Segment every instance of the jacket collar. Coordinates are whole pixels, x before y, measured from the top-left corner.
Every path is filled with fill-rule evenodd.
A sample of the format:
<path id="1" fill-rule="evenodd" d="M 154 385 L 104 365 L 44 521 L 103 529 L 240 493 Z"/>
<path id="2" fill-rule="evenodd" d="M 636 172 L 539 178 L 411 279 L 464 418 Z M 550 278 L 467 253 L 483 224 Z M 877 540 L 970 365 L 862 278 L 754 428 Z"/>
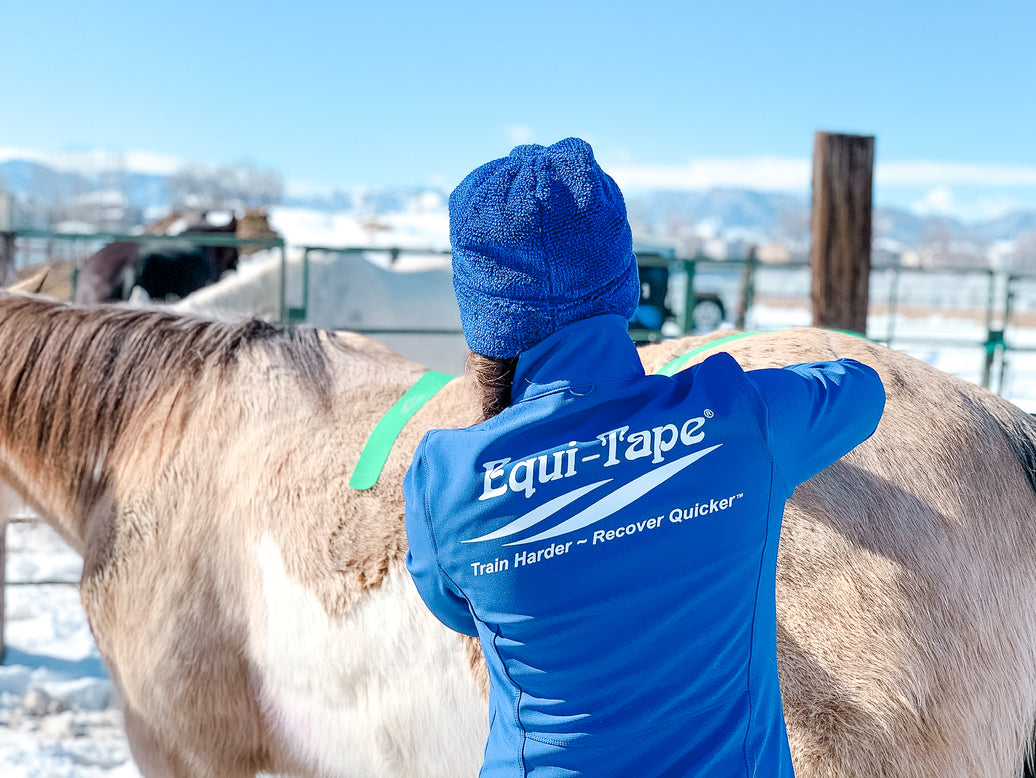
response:
<path id="1" fill-rule="evenodd" d="M 628 334 L 628 323 L 619 315 L 605 314 L 581 320 L 565 327 L 519 355 L 512 387 L 512 402 L 519 402 L 563 389 L 631 379 L 644 376 L 644 370 L 635 346 Z"/>

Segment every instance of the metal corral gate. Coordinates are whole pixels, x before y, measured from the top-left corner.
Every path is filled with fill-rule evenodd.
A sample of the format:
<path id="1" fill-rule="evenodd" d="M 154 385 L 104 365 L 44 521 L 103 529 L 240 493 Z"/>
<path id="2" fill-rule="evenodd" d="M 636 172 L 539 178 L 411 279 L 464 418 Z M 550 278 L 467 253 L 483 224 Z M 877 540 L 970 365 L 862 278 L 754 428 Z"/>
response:
<path id="1" fill-rule="evenodd" d="M 931 349 L 963 349 L 975 354 L 971 379 L 987 388 L 1003 390 L 1008 351 L 1036 351 L 1036 343 L 1007 337 L 1017 319 L 1031 315 L 1036 327 L 1036 276 L 1005 275 L 982 267 L 939 270 L 912 268 L 874 268 L 871 274 L 868 337 L 887 345 L 922 354 Z M 630 332 L 637 341 L 656 341 L 702 330 L 697 324 L 711 319 L 698 315 L 704 307 L 719 308 L 722 324 L 742 330 L 774 329 L 811 324 L 811 273 L 807 262 L 775 264 L 762 263 L 753 256 L 723 260 L 701 257 L 683 258 L 655 253 L 637 254 L 645 293 L 651 269 L 662 269 L 668 278 L 661 326 L 636 328 Z M 349 262 L 371 261 L 389 269 L 415 254 L 447 258 L 450 251 L 375 247 L 310 246 L 302 246 L 301 275 L 290 303 L 282 282 L 282 322 L 310 321 L 310 268 L 312 254 L 339 254 Z M 458 326 L 445 327 L 430 321 L 426 326 L 368 327 L 342 323 L 342 328 L 377 337 L 385 335 L 461 335 Z"/>

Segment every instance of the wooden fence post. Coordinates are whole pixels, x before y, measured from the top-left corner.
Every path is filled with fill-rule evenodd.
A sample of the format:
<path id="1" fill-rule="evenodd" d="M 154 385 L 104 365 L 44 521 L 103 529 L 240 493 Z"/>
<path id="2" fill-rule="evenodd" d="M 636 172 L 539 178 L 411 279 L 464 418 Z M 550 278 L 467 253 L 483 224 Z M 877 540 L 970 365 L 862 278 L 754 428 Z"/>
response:
<path id="1" fill-rule="evenodd" d="M 813 164 L 813 193 L 810 261 L 812 273 L 813 325 L 866 333 L 871 257 L 874 137 L 817 132 L 815 136 Z"/>

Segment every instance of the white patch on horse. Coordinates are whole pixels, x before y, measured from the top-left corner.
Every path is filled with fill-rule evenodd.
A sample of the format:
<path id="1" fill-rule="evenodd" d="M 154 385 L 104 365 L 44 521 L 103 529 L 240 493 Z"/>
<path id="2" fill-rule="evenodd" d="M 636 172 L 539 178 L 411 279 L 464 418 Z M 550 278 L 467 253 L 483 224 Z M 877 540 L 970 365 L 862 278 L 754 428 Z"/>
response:
<path id="1" fill-rule="evenodd" d="M 444 629 L 425 608 L 405 570 L 393 570 L 380 588 L 372 590 L 343 617 L 331 619 L 315 595 L 289 576 L 275 541 L 265 534 L 256 548 L 267 621 L 253 630 L 252 654 L 261 674 L 263 709 L 283 748 L 304 768 L 323 776 L 454 776 L 478 774 L 487 731 L 486 706 L 477 689 L 456 635 Z"/>

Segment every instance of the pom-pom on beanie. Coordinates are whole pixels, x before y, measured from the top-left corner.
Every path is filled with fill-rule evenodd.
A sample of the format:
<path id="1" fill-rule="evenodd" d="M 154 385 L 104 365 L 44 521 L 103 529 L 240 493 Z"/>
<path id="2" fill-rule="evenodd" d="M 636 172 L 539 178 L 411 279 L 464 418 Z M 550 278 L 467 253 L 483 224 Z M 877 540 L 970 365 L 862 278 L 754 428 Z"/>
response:
<path id="1" fill-rule="evenodd" d="M 639 300 L 638 272 L 623 196 L 614 181 L 597 165 L 590 145 L 576 137 L 547 146 L 519 145 L 507 156 L 476 168 L 452 193 L 449 204 L 454 286 L 466 340 L 471 351 L 493 358 L 512 358 L 571 323 L 600 314 L 617 314 L 629 320 Z"/>

